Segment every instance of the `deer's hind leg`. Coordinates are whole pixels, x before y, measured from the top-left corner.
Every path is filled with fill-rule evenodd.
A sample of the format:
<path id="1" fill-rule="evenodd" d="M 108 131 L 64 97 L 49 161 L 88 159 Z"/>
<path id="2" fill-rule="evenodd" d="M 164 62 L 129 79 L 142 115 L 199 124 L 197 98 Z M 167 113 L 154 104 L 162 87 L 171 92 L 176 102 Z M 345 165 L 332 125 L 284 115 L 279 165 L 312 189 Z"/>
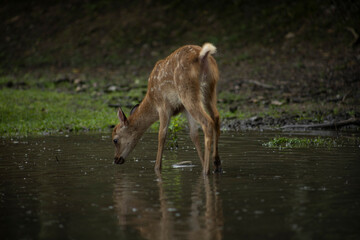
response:
<path id="1" fill-rule="evenodd" d="M 213 153 L 212 158 L 213 160 L 214 172 L 220 172 L 222 171 L 221 166 L 221 162 L 218 151 L 218 143 L 220 135 L 220 116 L 218 111 L 216 107 L 216 97 L 213 98 L 213 99 L 205 104 L 206 108 L 214 122 L 213 135 Z"/>
<path id="2" fill-rule="evenodd" d="M 194 120 L 200 124 L 204 133 L 204 142 L 205 144 L 203 166 L 203 170 L 204 174 L 209 174 L 209 167 L 211 151 L 211 148 L 213 140 L 214 126 L 214 122 L 212 118 L 208 114 L 205 110 L 202 103 L 201 104 L 200 95 L 195 93 L 191 93 L 191 91 L 181 94 L 181 99 L 186 110 L 191 116 Z"/>

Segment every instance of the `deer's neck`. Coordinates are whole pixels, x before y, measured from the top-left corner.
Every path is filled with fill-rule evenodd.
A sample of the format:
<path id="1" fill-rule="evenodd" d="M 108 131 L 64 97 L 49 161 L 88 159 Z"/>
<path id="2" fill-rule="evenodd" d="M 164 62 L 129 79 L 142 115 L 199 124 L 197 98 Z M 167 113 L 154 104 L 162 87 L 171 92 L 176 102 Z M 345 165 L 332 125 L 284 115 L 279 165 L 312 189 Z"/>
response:
<path id="1" fill-rule="evenodd" d="M 135 111 L 128 119 L 132 128 L 136 130 L 141 135 L 155 122 L 159 119 L 159 116 L 155 106 L 150 100 L 147 94 L 139 106 Z"/>

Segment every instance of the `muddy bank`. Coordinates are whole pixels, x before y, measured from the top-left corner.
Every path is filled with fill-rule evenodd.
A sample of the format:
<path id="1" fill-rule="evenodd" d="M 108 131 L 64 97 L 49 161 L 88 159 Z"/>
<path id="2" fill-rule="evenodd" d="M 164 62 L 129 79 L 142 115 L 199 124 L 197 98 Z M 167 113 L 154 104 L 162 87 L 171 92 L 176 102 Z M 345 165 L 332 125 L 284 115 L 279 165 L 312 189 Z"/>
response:
<path id="1" fill-rule="evenodd" d="M 241 120 L 239 119 L 223 119 L 221 125 L 222 131 L 232 131 L 255 130 L 302 130 L 300 131 L 309 130 L 349 130 L 360 131 L 360 118 L 349 118 L 337 116 L 328 116 L 328 119 L 323 122 L 315 122 L 311 120 L 298 120 L 296 116 L 284 116 L 280 118 L 275 118 L 270 116 L 262 117 L 255 116 L 250 118 Z"/>

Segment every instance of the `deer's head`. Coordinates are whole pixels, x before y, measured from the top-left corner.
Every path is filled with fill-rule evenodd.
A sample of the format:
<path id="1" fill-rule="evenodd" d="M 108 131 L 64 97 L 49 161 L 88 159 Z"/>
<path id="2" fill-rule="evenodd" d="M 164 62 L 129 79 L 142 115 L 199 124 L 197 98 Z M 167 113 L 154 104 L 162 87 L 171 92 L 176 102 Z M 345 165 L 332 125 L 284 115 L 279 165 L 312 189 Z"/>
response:
<path id="1" fill-rule="evenodd" d="M 129 121 L 124 113 L 120 107 L 117 114 L 120 122 L 114 127 L 112 134 L 112 140 L 115 147 L 115 150 L 114 163 L 119 164 L 123 164 L 125 161 L 125 159 L 128 155 L 135 147 L 139 139 L 137 129 L 131 126 L 130 122 Z M 133 112 L 134 112 L 138 105 L 131 110 L 130 116 Z"/>

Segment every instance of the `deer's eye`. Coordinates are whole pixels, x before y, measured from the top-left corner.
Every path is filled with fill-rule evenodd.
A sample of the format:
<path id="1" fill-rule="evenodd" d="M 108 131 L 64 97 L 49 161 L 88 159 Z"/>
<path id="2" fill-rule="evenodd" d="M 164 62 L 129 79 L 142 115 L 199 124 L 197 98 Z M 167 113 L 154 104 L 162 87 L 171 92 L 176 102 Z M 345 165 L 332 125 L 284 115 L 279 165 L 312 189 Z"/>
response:
<path id="1" fill-rule="evenodd" d="M 118 143 L 118 139 L 114 139 L 113 141 L 115 145 L 116 144 Z"/>

